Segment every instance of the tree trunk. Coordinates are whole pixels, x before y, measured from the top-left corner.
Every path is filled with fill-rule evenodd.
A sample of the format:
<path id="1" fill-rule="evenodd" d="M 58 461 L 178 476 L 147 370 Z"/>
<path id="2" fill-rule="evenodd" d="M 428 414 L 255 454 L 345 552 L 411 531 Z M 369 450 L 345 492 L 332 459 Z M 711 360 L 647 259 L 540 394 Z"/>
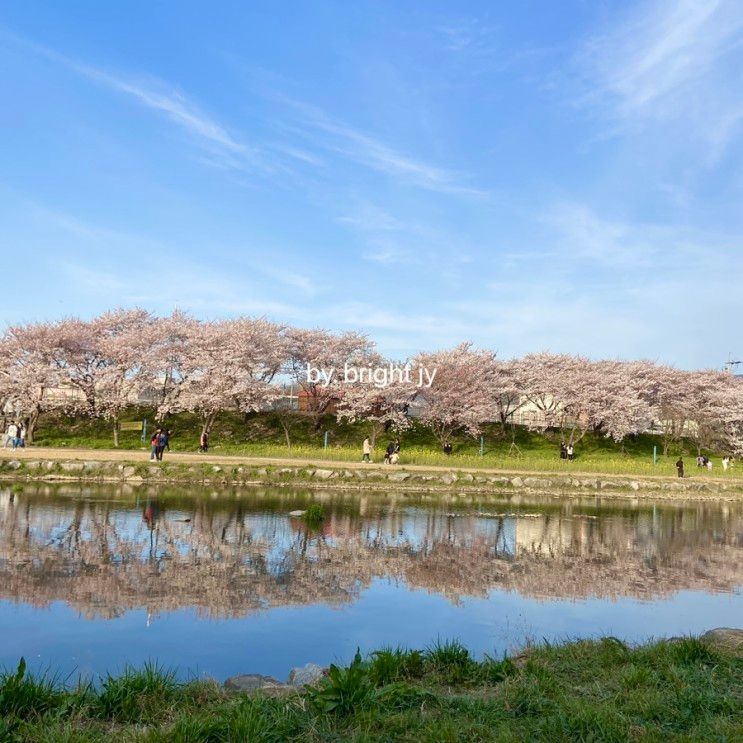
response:
<path id="1" fill-rule="evenodd" d="M 289 428 L 284 418 L 279 415 L 279 421 L 283 429 L 286 443 L 288 449 L 292 448 L 291 447 Z"/>
<path id="2" fill-rule="evenodd" d="M 27 421 L 26 440 L 27 444 L 33 444 L 35 432 L 39 417 L 39 410 L 37 409 L 32 412 Z"/>
<path id="3" fill-rule="evenodd" d="M 113 422 L 113 437 L 114 447 L 119 447 L 119 440 L 120 424 L 118 418 L 115 418 Z"/>
<path id="4" fill-rule="evenodd" d="M 205 415 L 201 433 L 202 437 L 205 434 L 210 435 L 212 427 L 214 423 L 217 416 L 217 412 L 215 411 L 209 413 Z"/>
<path id="5" fill-rule="evenodd" d="M 375 448 L 377 438 L 384 432 L 388 430 L 387 425 L 390 421 L 383 423 L 377 421 L 372 423 L 371 427 L 370 436 L 370 442 L 372 450 Z"/>

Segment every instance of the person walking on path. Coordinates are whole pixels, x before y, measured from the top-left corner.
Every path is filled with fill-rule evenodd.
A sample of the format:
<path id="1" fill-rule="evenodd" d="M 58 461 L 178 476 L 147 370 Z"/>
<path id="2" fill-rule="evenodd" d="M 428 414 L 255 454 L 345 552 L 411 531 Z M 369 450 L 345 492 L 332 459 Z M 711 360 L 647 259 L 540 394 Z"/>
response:
<path id="1" fill-rule="evenodd" d="M 392 456 L 395 454 L 395 443 L 392 441 L 390 441 L 387 446 L 385 451 L 384 464 L 390 464 Z"/>
<path id="2" fill-rule="evenodd" d="M 199 451 L 204 453 L 208 452 L 209 444 L 209 440 L 208 433 L 202 432 L 200 438 L 199 447 Z"/>
<path id="3" fill-rule="evenodd" d="M 150 460 L 157 460 L 157 450 L 159 439 L 160 429 L 156 429 L 156 430 L 152 437 L 150 442 L 151 448 Z"/>
<path id="4" fill-rule="evenodd" d="M 165 447 L 167 444 L 168 438 L 165 430 L 161 430 L 158 435 L 157 442 L 156 457 L 158 461 L 163 461 L 163 454 Z"/>
<path id="5" fill-rule="evenodd" d="M 22 429 L 21 424 L 17 423 L 15 425 L 15 435 L 12 442 L 12 448 L 14 449 L 18 448 L 22 446 Z"/>
<path id="6" fill-rule="evenodd" d="M 5 437 L 4 448 L 7 448 L 9 444 L 14 448 L 16 447 L 14 443 L 17 435 L 17 427 L 15 423 L 11 422 L 8 427 L 6 433 Z"/>
<path id="7" fill-rule="evenodd" d="M 678 477 L 683 478 L 684 476 L 684 462 L 682 457 L 679 457 L 678 461 L 677 459 L 676 465 Z"/>
<path id="8" fill-rule="evenodd" d="M 367 437 L 363 440 L 362 447 L 362 462 L 370 463 L 371 447 L 371 443 L 369 437 Z"/>

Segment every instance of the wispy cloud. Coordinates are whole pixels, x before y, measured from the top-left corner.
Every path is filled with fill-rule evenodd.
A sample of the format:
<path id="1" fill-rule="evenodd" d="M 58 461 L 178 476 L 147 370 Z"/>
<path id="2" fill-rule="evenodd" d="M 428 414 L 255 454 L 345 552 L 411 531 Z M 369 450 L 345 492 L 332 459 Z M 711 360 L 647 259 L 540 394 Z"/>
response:
<path id="1" fill-rule="evenodd" d="M 561 259 L 563 264 L 577 261 L 591 269 L 621 270 L 633 274 L 644 272 L 650 268 L 668 270 L 682 265 L 690 269 L 705 270 L 727 260 L 732 261 L 731 270 L 743 272 L 743 266 L 739 258 L 743 246 L 739 237 L 729 232 L 696 229 L 688 225 L 634 220 L 630 221 L 607 217 L 581 202 L 563 202 L 552 205 L 540 218 L 542 247 L 522 252 L 520 259 L 544 260 L 545 255 Z"/>
<path id="2" fill-rule="evenodd" d="M 292 128 L 295 132 L 311 140 L 326 150 L 343 156 L 375 171 L 427 190 L 442 193 L 475 196 L 484 196 L 487 192 L 472 185 L 464 173 L 452 171 L 406 154 L 364 131 L 356 128 L 330 115 L 317 106 L 285 97 L 274 97 L 295 111 L 299 119 L 299 126 Z"/>
<path id="3" fill-rule="evenodd" d="M 346 214 L 337 218 L 337 222 L 363 232 L 379 232 L 398 231 L 405 228 L 404 223 L 384 209 L 379 207 L 372 203 L 363 203 L 352 209 Z"/>
<path id="4" fill-rule="evenodd" d="M 737 0 L 656 0 L 650 3 L 640 3 L 620 18 L 609 17 L 610 29 L 591 38 L 578 58 L 589 89 L 580 102 L 610 111 L 620 128 L 634 128 L 651 121 L 667 123 L 674 120 L 693 124 L 688 128 L 697 137 L 702 136 L 717 154 L 734 137 L 743 121 L 743 103 L 740 96 L 739 74 L 743 56 L 743 14 Z"/>
<path id="5" fill-rule="evenodd" d="M 285 142 L 278 138 L 249 146 L 238 132 L 220 121 L 177 87 L 151 75 L 142 76 L 116 72 L 75 59 L 43 45 L 16 37 L 11 37 L 19 44 L 38 55 L 99 85 L 124 96 L 169 121 L 185 132 L 206 154 L 205 161 L 214 166 L 259 174 L 293 173 L 293 166 L 314 170 L 326 165 L 324 157 L 317 152 L 339 156 L 404 183 L 430 191 L 453 195 L 484 196 L 487 192 L 473 185 L 467 175 L 412 156 L 368 133 L 352 126 L 309 103 L 271 94 L 267 96 L 294 113 L 294 124 L 282 124 L 277 113 L 274 129 L 286 135 Z"/>
<path id="6" fill-rule="evenodd" d="M 162 116 L 183 130 L 210 155 L 210 164 L 241 170 L 270 169 L 270 165 L 257 148 L 249 147 L 213 116 L 209 114 L 177 88 L 153 76 L 136 77 L 124 74 L 117 74 L 72 58 L 46 46 L 13 36 L 14 41 L 38 55 L 108 89 L 124 95 L 144 107 Z"/>
<path id="7" fill-rule="evenodd" d="M 384 265 L 411 263 L 411 257 L 408 251 L 400 250 L 397 246 L 386 244 L 379 244 L 362 254 L 362 258 L 367 261 Z"/>

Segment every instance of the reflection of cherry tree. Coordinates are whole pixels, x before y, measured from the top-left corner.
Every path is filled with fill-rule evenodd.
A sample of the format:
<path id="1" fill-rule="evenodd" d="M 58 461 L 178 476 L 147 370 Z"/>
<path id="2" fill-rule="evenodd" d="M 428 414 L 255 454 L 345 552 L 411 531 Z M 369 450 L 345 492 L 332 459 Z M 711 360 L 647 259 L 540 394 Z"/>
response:
<path id="1" fill-rule="evenodd" d="M 261 509 L 260 500 L 243 500 L 223 504 L 197 499 L 174 503 L 145 498 L 135 509 L 113 501 L 57 500 L 50 488 L 43 497 L 0 491 L 0 596 L 40 604 L 62 599 L 89 615 L 114 616 L 141 606 L 153 613 L 189 606 L 211 616 L 235 616 L 275 606 L 349 602 L 376 578 L 399 581 L 458 601 L 463 596 L 486 596 L 494 587 L 536 597 L 612 597 L 625 595 L 650 598 L 683 589 L 731 591 L 740 584 L 743 558 L 738 541 L 743 522 L 743 510 L 733 505 L 702 504 L 685 508 L 629 509 L 597 518 L 575 503 L 547 507 L 527 504 L 519 515 L 507 504 L 486 518 L 470 513 L 454 518 L 436 509 L 420 509 L 389 502 L 361 517 L 348 507 L 328 508 L 328 519 L 318 532 L 287 516 L 296 501 L 289 493 L 273 504 L 278 511 Z"/>

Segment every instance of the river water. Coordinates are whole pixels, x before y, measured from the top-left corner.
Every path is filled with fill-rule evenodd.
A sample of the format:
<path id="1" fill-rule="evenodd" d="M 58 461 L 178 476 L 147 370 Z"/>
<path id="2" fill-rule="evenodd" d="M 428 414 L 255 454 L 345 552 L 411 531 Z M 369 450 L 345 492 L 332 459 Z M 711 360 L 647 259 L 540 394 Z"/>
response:
<path id="1" fill-rule="evenodd" d="M 14 667 L 22 655 L 33 669 L 49 669 L 63 677 L 93 677 L 151 660 L 176 669 L 182 678 L 210 676 L 221 680 L 234 673 L 255 672 L 285 678 L 292 665 L 350 660 L 357 647 L 364 651 L 396 645 L 421 648 L 439 639 L 460 639 L 477 655 L 500 655 L 527 642 L 613 634 L 628 641 L 698 632 L 717 626 L 743 626 L 743 504 L 713 501 L 635 501 L 525 496 L 486 500 L 291 490 L 48 486 L 26 485 L 0 488 L 0 666 Z M 289 512 L 320 501 L 327 515 L 320 529 L 309 529 Z"/>

